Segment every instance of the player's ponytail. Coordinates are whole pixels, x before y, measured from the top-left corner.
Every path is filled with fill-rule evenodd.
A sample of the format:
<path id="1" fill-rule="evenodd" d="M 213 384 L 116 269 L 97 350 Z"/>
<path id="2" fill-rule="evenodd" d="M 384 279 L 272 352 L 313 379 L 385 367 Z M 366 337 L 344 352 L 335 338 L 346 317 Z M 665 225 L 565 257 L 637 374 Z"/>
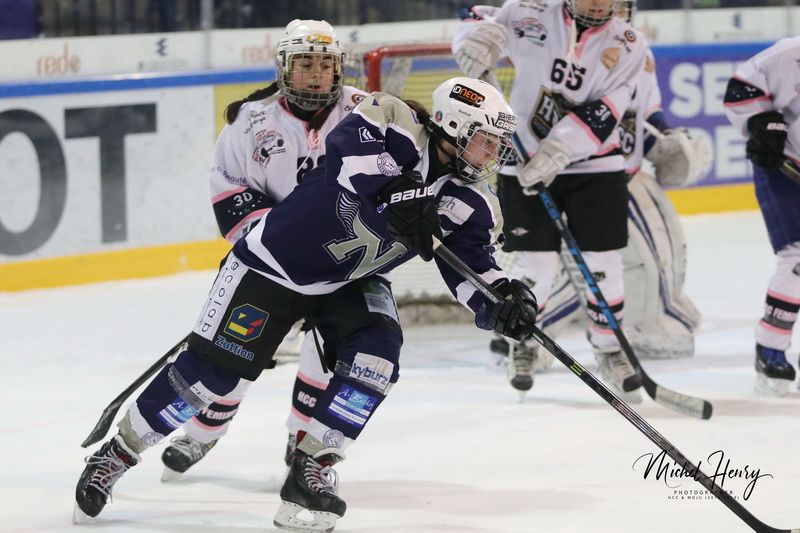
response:
<path id="1" fill-rule="evenodd" d="M 232 102 L 224 109 L 224 118 L 228 124 L 232 124 L 236 120 L 240 107 L 248 102 L 257 101 L 267 98 L 278 92 L 278 87 L 277 82 L 273 82 L 271 85 L 257 90 L 252 93 L 243 99 Z"/>

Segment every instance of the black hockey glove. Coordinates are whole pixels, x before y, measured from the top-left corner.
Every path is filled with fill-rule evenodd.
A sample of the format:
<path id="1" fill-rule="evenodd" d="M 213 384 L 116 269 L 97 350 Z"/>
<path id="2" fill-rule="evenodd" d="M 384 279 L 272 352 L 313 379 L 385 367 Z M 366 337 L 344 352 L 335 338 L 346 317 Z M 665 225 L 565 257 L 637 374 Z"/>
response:
<path id="1" fill-rule="evenodd" d="M 435 198 L 431 186 L 424 184 L 420 172 L 412 171 L 400 175 L 382 189 L 379 193 L 379 199 L 387 204 L 387 227 L 389 232 L 399 241 L 411 249 L 416 250 L 424 261 L 429 261 L 434 257 L 433 242 L 433 237 L 442 238 Z"/>
<path id="2" fill-rule="evenodd" d="M 532 333 L 531 328 L 535 323 L 538 310 L 536 298 L 528 286 L 524 283 L 515 279 L 510 280 L 504 279 L 494 284 L 497 291 L 506 298 L 500 302 L 494 303 L 488 302 L 486 325 L 500 334 L 520 341 L 530 338 Z"/>
<path id="3" fill-rule="evenodd" d="M 747 124 L 750 136 L 746 144 L 746 157 L 754 163 L 768 172 L 773 172 L 781 166 L 785 158 L 783 154 L 787 136 L 788 128 L 781 113 L 776 111 L 768 111 L 749 117 Z"/>

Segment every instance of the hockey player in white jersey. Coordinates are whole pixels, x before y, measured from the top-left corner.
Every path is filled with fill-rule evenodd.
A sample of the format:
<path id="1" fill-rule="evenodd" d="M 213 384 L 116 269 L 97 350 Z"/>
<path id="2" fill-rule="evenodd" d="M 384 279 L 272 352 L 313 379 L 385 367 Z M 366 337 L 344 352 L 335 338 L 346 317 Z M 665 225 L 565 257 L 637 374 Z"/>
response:
<path id="1" fill-rule="evenodd" d="M 452 46 L 460 67 L 468 76 L 481 77 L 496 67 L 498 59 L 507 57 L 516 68 L 510 103 L 522 119 L 517 132 L 523 148 L 531 157 L 529 163 L 507 167 L 498 178 L 498 192 L 505 221 L 506 251 L 515 251 L 512 274 L 531 282 L 542 312 L 546 307 L 551 284 L 559 268 L 560 235 L 534 190 L 545 185 L 561 211 L 567 216 L 568 225 L 618 322 L 622 319 L 624 296 L 621 250 L 627 243 L 627 179 L 617 126 L 632 97 L 637 78 L 645 63 L 646 44 L 640 33 L 612 14 L 612 0 L 568 0 L 561 2 L 510 0 L 483 20 L 465 21 Z M 596 300 L 586 291 L 590 327 L 588 333 L 602 377 L 628 401 L 640 401 L 641 380 L 605 320 Z M 532 351 L 513 347 L 509 363 L 512 386 L 522 391 L 532 388 Z"/>
<path id="2" fill-rule="evenodd" d="M 781 40 L 739 66 L 729 81 L 724 99 L 726 115 L 734 126 L 746 137 L 746 157 L 752 161 L 756 195 L 776 258 L 775 269 L 768 283 L 763 315 L 755 330 L 755 348 L 756 390 L 767 395 L 784 396 L 796 375 L 795 368 L 786 360 L 786 351 L 790 348 L 792 332 L 800 305 L 800 119 L 800 105 L 797 93 L 800 82 L 800 36 Z"/>
<path id="3" fill-rule="evenodd" d="M 276 68 L 277 78 L 274 83 L 230 104 L 225 111 L 227 122 L 216 143 L 210 174 L 211 199 L 221 235 L 234 244 L 268 211 L 287 196 L 302 180 L 307 171 L 319 165 L 325 158 L 325 140 L 329 132 L 366 97 L 366 93 L 343 83 L 343 51 L 333 28 L 326 21 L 294 20 L 288 24 L 277 46 Z M 242 379 L 233 391 L 195 415 L 184 427 L 185 435 L 174 437 L 162 455 L 165 468 L 162 481 L 172 480 L 202 459 L 227 431 L 252 381 Z M 287 424 L 289 431 L 286 461 L 290 460 L 296 433 L 305 427 L 311 417 L 311 407 L 331 375 L 323 369 L 313 335 L 309 334 L 301 346 L 298 372 L 292 397 L 292 405 Z"/>
<path id="4" fill-rule="evenodd" d="M 363 430 L 399 378 L 402 332 L 389 278 L 394 268 L 418 255 L 429 262 L 439 241 L 507 299 L 493 303 L 438 257 L 435 262 L 452 295 L 475 314 L 476 325 L 522 341 L 529 336 L 537 314 L 535 296 L 522 281 L 509 280 L 491 256 L 502 240 L 502 219 L 497 201 L 485 181 L 504 165 L 512 151 L 511 138 L 517 119 L 500 92 L 484 81 L 456 77 L 440 85 L 432 95 L 432 112 L 384 93 L 372 93 L 326 137 L 326 162 L 308 172 L 302 182 L 258 221 L 225 258 L 184 352 L 161 370 L 127 410 L 116 434 L 89 458 L 76 488 L 76 505 L 73 520 L 77 523 L 101 513 L 119 477 L 142 460 L 139 454 L 174 431 L 195 414 L 231 392 L 242 378 L 253 380 L 270 367 L 275 350 L 296 321 L 309 316 L 320 335 L 331 380 L 316 402 L 307 430 L 299 432 L 290 470 L 280 493 L 282 501 L 273 521 L 280 528 L 297 531 L 332 531 L 347 505 L 338 494 L 338 476 L 333 467 Z"/>

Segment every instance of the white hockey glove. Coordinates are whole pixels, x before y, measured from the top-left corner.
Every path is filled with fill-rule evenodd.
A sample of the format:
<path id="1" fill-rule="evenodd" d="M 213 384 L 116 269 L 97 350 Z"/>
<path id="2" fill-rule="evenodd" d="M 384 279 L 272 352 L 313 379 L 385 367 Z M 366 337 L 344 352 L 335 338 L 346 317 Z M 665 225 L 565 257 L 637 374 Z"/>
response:
<path id="1" fill-rule="evenodd" d="M 506 27 L 498 23 L 490 21 L 469 22 L 472 28 L 454 54 L 459 67 L 467 77 L 480 78 L 488 71 L 492 71 L 499 61 L 501 51 L 505 48 L 507 41 L 507 31 Z"/>
<path id="2" fill-rule="evenodd" d="M 546 140 L 539 146 L 539 150 L 522 168 L 518 173 L 518 180 L 523 189 L 523 193 L 527 195 L 537 195 L 539 187 L 548 187 L 556 177 L 560 173 L 571 163 L 571 149 L 566 145 L 558 141 Z"/>
<path id="3" fill-rule="evenodd" d="M 666 187 L 675 187 L 683 185 L 690 185 L 699 180 L 706 166 L 711 162 L 712 156 L 710 144 L 707 138 L 700 136 L 696 139 L 691 139 L 686 128 L 677 128 L 663 132 L 646 156 L 647 159 L 653 163 L 657 180 L 660 185 Z"/>

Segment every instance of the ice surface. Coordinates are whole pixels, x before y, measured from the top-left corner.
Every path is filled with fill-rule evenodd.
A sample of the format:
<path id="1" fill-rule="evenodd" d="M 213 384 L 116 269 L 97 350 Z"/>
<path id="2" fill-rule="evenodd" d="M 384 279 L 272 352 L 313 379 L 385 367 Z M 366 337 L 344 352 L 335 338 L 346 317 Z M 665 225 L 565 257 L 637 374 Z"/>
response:
<path id="1" fill-rule="evenodd" d="M 694 499 L 673 499 L 677 491 L 705 491 L 690 479 L 655 480 L 655 471 L 645 478 L 646 455 L 661 451 L 559 363 L 548 373 L 539 376 L 523 404 L 502 373 L 489 369 L 488 334 L 468 325 L 407 328 L 400 381 L 339 468 L 341 493 L 350 507 L 335 532 L 469 532 L 742 532 L 751 530 L 721 502 L 696 494 Z M 285 364 L 266 374 L 252 387 L 227 437 L 179 483 L 160 483 L 162 444 L 144 454 L 144 460 L 117 484 L 113 500 L 99 517 L 76 529 L 71 523 L 74 488 L 89 450 L 79 447 L 105 406 L 192 327 L 215 272 L 202 272 L 159 278 L 17 293 L 0 293 L 3 414 L 0 444 L 0 531 L 19 532 L 105 531 L 124 532 L 241 532 L 274 530 L 271 519 L 278 505 L 286 420 L 295 364 Z M 799 391 L 793 386 L 788 398 L 761 398 L 753 392 L 753 328 L 761 313 L 765 288 L 774 262 L 758 212 L 684 217 L 689 249 L 687 291 L 704 315 L 695 357 L 686 360 L 644 361 L 649 374 L 664 386 L 711 400 L 715 409 L 712 419 L 704 422 L 672 412 L 648 399 L 635 409 L 684 454 L 713 476 L 722 453 L 730 468 L 761 470 L 747 501 L 744 496 L 752 479 L 726 478 L 723 485 L 758 518 L 781 529 L 800 526 L 795 489 L 800 479 Z M 596 367 L 582 332 L 575 330 L 557 341 L 591 371 Z M 797 348 L 791 349 L 790 361 L 797 362 Z"/>

